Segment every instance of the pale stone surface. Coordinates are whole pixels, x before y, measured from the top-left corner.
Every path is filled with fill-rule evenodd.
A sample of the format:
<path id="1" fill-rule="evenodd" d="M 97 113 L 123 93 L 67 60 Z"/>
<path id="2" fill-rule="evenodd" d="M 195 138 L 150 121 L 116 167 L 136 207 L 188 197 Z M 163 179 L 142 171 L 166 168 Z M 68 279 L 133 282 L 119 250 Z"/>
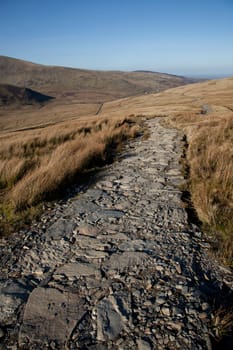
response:
<path id="1" fill-rule="evenodd" d="M 146 341 L 142 339 L 139 339 L 137 340 L 138 350 L 151 350 L 151 346 L 150 343 L 149 343 Z"/>
<path id="2" fill-rule="evenodd" d="M 83 300 L 75 294 L 67 292 L 61 292 L 53 288 L 42 288 L 38 287 L 31 293 L 24 312 L 23 321 L 20 331 L 19 338 L 20 347 L 28 343 L 37 343 L 41 345 L 53 340 L 57 342 L 61 346 L 67 342 L 76 323 L 81 319 L 84 314 Z"/>
<path id="3" fill-rule="evenodd" d="M 61 239 L 70 235 L 71 235 L 75 227 L 75 223 L 70 220 L 64 219 L 60 219 L 52 225 L 48 230 L 47 233 L 47 237 L 54 240 L 59 239 Z"/>
<path id="4" fill-rule="evenodd" d="M 78 232 L 79 234 L 88 236 L 92 237 L 96 237 L 98 233 L 98 231 L 94 226 L 86 224 L 82 225 L 81 227 L 81 224 L 78 228 Z"/>
<path id="5" fill-rule="evenodd" d="M 115 340 L 120 334 L 124 327 L 124 324 L 121 316 L 114 308 L 111 302 L 107 299 L 104 299 L 98 304 L 97 309 L 97 340 L 102 341 L 106 340 L 104 339 L 111 340 Z"/>
<path id="6" fill-rule="evenodd" d="M 149 262 L 149 257 L 146 253 L 138 252 L 136 255 L 135 252 L 124 252 L 121 254 L 114 254 L 108 259 L 104 265 L 104 267 L 108 270 L 115 270 L 118 272 L 122 272 L 127 271 L 131 269 L 131 267 L 135 268 L 136 267 L 141 266 L 147 263 L 147 259 Z"/>
<path id="7" fill-rule="evenodd" d="M 58 275 L 63 274 L 67 276 L 68 277 L 75 277 L 77 278 L 81 276 L 88 276 L 99 277 L 99 279 L 101 275 L 99 270 L 95 265 L 91 264 L 87 263 L 89 264 L 80 263 L 76 262 L 77 263 L 68 263 L 61 267 L 57 269 L 54 273 L 54 275 Z"/>

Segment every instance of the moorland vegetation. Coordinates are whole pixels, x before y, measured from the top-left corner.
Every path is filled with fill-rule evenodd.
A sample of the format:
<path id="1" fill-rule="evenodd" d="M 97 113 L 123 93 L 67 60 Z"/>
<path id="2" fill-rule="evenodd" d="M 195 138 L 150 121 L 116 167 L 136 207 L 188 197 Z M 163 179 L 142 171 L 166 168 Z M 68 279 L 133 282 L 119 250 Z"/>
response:
<path id="1" fill-rule="evenodd" d="M 116 151 L 129 138 L 141 134 L 142 128 L 140 116 L 151 118 L 162 116 L 168 125 L 178 128 L 184 133 L 187 142 L 185 151 L 186 161 L 182 162 L 186 183 L 183 190 L 190 193 L 188 205 L 195 210 L 204 230 L 212 243 L 214 253 L 225 264 L 232 267 L 233 242 L 233 104 L 233 78 L 209 81 L 172 88 L 165 91 L 118 99 L 116 93 L 114 100 L 91 103 L 85 111 L 87 105 L 82 103 L 84 109 L 80 112 L 80 99 L 57 99 L 42 108 L 35 107 L 11 108 L 9 112 L 5 108 L 0 111 L 0 123 L 3 127 L 0 134 L 0 200 L 1 229 L 5 232 L 16 224 L 22 224 L 39 205 L 44 202 L 55 197 L 69 184 L 77 180 L 87 172 L 98 167 L 113 158 Z M 52 91 L 51 87 L 44 92 Z M 28 65 L 26 71 L 31 71 Z"/>

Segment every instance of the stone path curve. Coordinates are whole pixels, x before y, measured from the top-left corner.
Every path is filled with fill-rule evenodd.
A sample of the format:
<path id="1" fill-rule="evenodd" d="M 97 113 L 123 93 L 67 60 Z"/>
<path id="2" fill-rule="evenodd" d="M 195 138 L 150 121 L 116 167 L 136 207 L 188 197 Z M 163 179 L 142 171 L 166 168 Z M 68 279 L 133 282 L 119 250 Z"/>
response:
<path id="1" fill-rule="evenodd" d="M 142 350 L 211 349 L 210 332 L 210 323 L 212 308 L 209 302 L 226 287 L 230 290 L 231 275 L 208 258 L 207 250 L 209 247 L 196 227 L 188 223 L 188 218 L 182 202 L 179 187 L 184 181 L 180 171 L 179 159 L 182 152 L 182 136 L 177 130 L 164 128 L 158 119 L 146 121 L 151 136 L 146 140 L 138 139 L 131 142 L 115 163 L 107 167 L 99 174 L 96 182 L 82 193 L 43 215 L 40 225 L 35 224 L 30 231 L 16 234 L 10 240 L 5 238 L 0 241 L 1 254 L 0 307 L 0 348 L 9 349 L 137 349 Z"/>

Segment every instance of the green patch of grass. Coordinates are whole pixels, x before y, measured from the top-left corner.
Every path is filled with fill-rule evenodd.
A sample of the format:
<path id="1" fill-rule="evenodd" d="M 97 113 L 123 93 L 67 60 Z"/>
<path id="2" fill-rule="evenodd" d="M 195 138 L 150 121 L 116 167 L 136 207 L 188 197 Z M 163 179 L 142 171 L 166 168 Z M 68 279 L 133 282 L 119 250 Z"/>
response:
<path id="1" fill-rule="evenodd" d="M 12 205 L 9 203 L 4 202 L 0 204 L 0 237 L 2 237 L 8 235 L 13 232 L 23 228 L 25 228 L 29 226 L 33 219 L 37 219 L 41 214 L 43 211 L 42 206 L 43 208 L 42 204 L 38 205 L 34 207 L 27 208 L 27 209 L 17 213 Z"/>

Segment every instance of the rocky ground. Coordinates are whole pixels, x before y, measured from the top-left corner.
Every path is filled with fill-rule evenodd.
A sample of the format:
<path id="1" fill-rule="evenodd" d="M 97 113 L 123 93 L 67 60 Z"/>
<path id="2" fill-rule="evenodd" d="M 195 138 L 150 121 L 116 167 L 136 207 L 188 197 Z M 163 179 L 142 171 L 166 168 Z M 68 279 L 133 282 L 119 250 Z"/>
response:
<path id="1" fill-rule="evenodd" d="M 40 222 L 33 225 L 30 231 L 17 233 L 0 241 L 1 256 L 0 295 L 0 348 L 9 350 L 26 349 L 135 349 L 142 350 L 159 349 L 211 349 L 211 320 L 215 302 L 221 298 L 223 303 L 229 303 L 232 296 L 232 275 L 212 260 L 208 254 L 209 246 L 199 229 L 190 223 L 182 201 L 179 186 L 184 182 L 178 161 L 182 152 L 182 135 L 175 130 L 163 128 L 158 118 L 147 122 L 151 134 L 147 140 L 138 139 L 131 142 L 117 160 L 97 174 L 92 184 L 87 188 L 80 188 L 78 195 L 47 209 Z"/>

